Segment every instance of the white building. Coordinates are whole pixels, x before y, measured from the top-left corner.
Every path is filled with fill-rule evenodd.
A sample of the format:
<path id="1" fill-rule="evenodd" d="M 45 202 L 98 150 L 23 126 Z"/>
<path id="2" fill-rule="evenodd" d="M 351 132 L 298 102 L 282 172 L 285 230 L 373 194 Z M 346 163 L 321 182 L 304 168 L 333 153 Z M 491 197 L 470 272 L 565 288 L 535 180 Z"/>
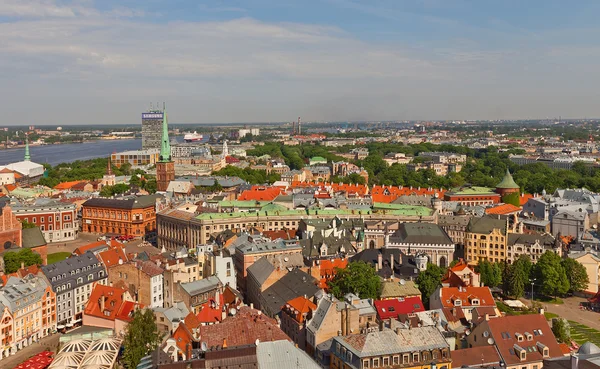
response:
<path id="1" fill-rule="evenodd" d="M 0 185 L 4 185 L 13 184 L 15 183 L 15 172 L 7 168 L 3 168 L 5 169 L 0 170 Z"/>
<path id="2" fill-rule="evenodd" d="M 161 308 L 164 306 L 163 281 L 163 274 L 159 274 L 151 276 L 150 281 L 150 289 L 151 293 L 150 297 L 151 301 L 151 307 L 153 308 L 157 307 Z"/>
<path id="3" fill-rule="evenodd" d="M 250 134 L 253 136 L 257 136 L 260 134 L 260 130 L 257 128 L 244 128 L 246 129 L 241 129 L 238 131 L 239 135 L 239 138 L 245 137 L 246 135 Z"/>

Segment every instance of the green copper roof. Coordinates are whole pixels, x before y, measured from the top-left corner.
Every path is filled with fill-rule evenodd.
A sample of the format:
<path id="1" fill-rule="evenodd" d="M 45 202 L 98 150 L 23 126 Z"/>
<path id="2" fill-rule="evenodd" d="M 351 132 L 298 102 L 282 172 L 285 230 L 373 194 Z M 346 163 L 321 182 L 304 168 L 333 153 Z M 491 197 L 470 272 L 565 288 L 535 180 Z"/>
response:
<path id="1" fill-rule="evenodd" d="M 496 188 L 503 189 L 520 189 L 520 185 L 516 184 L 513 178 L 508 169 L 507 169 L 506 173 L 504 177 L 500 183 L 496 186 Z"/>
<path id="2" fill-rule="evenodd" d="M 495 194 L 494 190 L 486 187 L 473 186 L 471 187 L 455 188 L 448 192 L 449 195 L 484 195 Z"/>
<path id="3" fill-rule="evenodd" d="M 31 157 L 30 156 L 29 146 L 28 139 L 28 134 L 26 137 L 26 143 L 25 150 L 24 161 L 30 161 Z"/>
<path id="4" fill-rule="evenodd" d="M 171 151 L 169 139 L 168 134 L 168 124 L 166 108 L 163 111 L 163 117 L 162 138 L 161 147 L 159 159 L 160 162 L 171 162 Z"/>

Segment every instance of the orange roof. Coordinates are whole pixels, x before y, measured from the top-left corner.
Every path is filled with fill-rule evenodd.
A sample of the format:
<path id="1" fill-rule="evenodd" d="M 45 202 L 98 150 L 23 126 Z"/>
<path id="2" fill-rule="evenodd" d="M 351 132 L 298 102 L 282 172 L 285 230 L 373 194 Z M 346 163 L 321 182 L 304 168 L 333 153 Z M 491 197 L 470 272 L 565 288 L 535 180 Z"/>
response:
<path id="1" fill-rule="evenodd" d="M 116 319 L 129 322 L 130 320 L 131 322 L 133 312 L 138 308 L 143 308 L 144 306 L 145 305 L 141 304 L 131 301 L 124 301 L 121 306 L 117 314 Z"/>
<path id="2" fill-rule="evenodd" d="M 190 312 L 186 317 L 184 320 L 185 325 L 190 329 L 198 327 L 200 324 L 200 322 L 196 316 L 191 312 Z"/>
<path id="3" fill-rule="evenodd" d="M 523 206 L 530 198 L 534 198 L 535 197 L 531 194 L 524 193 L 523 195 L 522 193 L 519 199 L 520 203 L 520 206 Z"/>
<path id="4" fill-rule="evenodd" d="M 221 309 L 214 307 L 212 307 L 210 302 L 204 304 L 199 312 L 196 316 L 197 320 L 202 324 L 209 323 L 216 323 L 222 321 L 222 316 Z"/>
<path id="5" fill-rule="evenodd" d="M 571 349 L 570 348 L 567 344 L 563 343 L 559 343 L 559 347 L 561 351 L 565 356 L 570 354 L 571 353 Z"/>
<path id="6" fill-rule="evenodd" d="M 115 320 L 119 311 L 122 307 L 125 290 L 120 288 L 98 284 L 95 284 L 83 314 L 107 320 Z M 104 309 L 102 309 L 101 302 L 104 304 Z"/>
<path id="7" fill-rule="evenodd" d="M 82 255 L 86 252 L 90 250 L 101 246 L 106 246 L 108 249 L 108 246 L 105 241 L 96 241 L 98 242 L 91 243 L 87 245 L 81 246 L 74 250 L 74 253 L 78 255 Z"/>
<path id="8" fill-rule="evenodd" d="M 520 207 L 518 207 L 512 204 L 503 204 L 489 208 L 488 207 L 485 211 L 486 214 L 503 215 L 512 214 L 520 211 L 523 209 Z"/>
<path id="9" fill-rule="evenodd" d="M 268 238 L 272 240 L 281 239 L 288 240 L 295 239 L 296 235 L 296 230 L 284 229 L 283 230 L 273 231 L 263 231 L 263 235 Z"/>
<path id="10" fill-rule="evenodd" d="M 17 185 L 13 184 L 8 184 L 4 186 L 9 192 L 11 192 L 17 188 Z"/>
<path id="11" fill-rule="evenodd" d="M 102 261 L 106 268 L 108 268 L 118 264 L 126 262 L 129 260 L 123 248 L 121 247 L 116 247 L 99 253 L 98 258 Z"/>
<path id="12" fill-rule="evenodd" d="M 463 270 L 466 268 L 470 268 L 470 266 L 461 258 L 458 263 L 451 267 L 449 269 L 454 272 L 458 272 Z"/>
<path id="13" fill-rule="evenodd" d="M 0 173 L 12 173 L 15 172 L 7 168 L 2 168 L 4 169 L 0 170 Z"/>
<path id="14" fill-rule="evenodd" d="M 347 267 L 348 261 L 347 257 L 343 259 L 339 258 L 331 260 L 320 260 L 319 269 L 321 278 L 319 282 L 319 287 L 325 289 L 327 288 L 327 282 L 333 278 L 337 272 L 337 269 L 344 269 Z"/>
<path id="15" fill-rule="evenodd" d="M 300 323 L 304 321 L 306 316 L 311 312 L 316 310 L 317 306 L 311 301 L 303 296 L 302 296 L 289 300 L 286 304 L 293 308 L 296 315 L 295 320 Z"/>
<path id="16" fill-rule="evenodd" d="M 441 198 L 445 195 L 446 190 L 442 189 L 426 188 L 397 187 L 389 186 L 373 186 L 371 190 L 371 194 L 373 202 L 390 203 L 397 199 L 400 196 L 408 196 L 412 195 L 427 196 L 432 196 L 436 194 Z"/>
<path id="17" fill-rule="evenodd" d="M 84 181 L 76 180 L 78 181 L 72 181 L 59 183 L 58 185 L 54 186 L 54 189 L 61 190 L 66 190 L 70 189 L 74 186 Z"/>
<path id="18" fill-rule="evenodd" d="M 496 306 L 490 290 L 488 287 L 441 287 L 441 302 L 443 306 L 449 308 L 454 307 L 457 300 L 460 300 L 460 306 L 464 307 L 467 306 Z M 478 305 L 471 305 L 474 299 L 480 300 Z"/>
<path id="19" fill-rule="evenodd" d="M 174 331 L 172 336 L 175 341 L 177 346 L 181 351 L 187 355 L 191 354 L 191 345 L 192 337 L 191 333 L 185 325 L 186 324 L 179 324 L 178 328 Z"/>
<path id="20" fill-rule="evenodd" d="M 242 193 L 238 198 L 238 200 L 243 201 L 271 201 L 273 200 L 282 193 L 281 189 L 277 187 L 253 186 L 250 190 L 246 190 L 242 192 Z"/>

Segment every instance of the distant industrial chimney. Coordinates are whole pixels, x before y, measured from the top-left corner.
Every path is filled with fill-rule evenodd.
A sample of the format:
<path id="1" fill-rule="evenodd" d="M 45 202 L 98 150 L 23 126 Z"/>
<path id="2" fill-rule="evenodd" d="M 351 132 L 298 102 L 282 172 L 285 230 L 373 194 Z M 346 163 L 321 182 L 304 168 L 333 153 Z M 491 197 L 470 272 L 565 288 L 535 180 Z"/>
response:
<path id="1" fill-rule="evenodd" d="M 301 119 L 302 118 L 298 117 L 297 128 L 297 132 L 299 136 L 301 133 Z"/>

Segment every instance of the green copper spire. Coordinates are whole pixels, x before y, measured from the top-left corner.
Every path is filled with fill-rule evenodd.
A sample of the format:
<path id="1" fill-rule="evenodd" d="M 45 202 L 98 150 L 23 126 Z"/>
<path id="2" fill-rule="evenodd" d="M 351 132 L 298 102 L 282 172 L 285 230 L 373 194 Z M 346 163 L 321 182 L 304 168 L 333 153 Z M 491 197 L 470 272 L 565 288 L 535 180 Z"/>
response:
<path id="1" fill-rule="evenodd" d="M 171 161 L 171 151 L 169 139 L 168 134 L 168 125 L 166 108 L 163 108 L 163 127 L 161 147 L 159 161 L 163 162 L 167 162 Z"/>
<path id="2" fill-rule="evenodd" d="M 30 161 L 31 157 L 30 156 L 29 146 L 28 139 L 28 133 L 26 136 L 26 143 L 25 150 L 24 161 Z"/>

